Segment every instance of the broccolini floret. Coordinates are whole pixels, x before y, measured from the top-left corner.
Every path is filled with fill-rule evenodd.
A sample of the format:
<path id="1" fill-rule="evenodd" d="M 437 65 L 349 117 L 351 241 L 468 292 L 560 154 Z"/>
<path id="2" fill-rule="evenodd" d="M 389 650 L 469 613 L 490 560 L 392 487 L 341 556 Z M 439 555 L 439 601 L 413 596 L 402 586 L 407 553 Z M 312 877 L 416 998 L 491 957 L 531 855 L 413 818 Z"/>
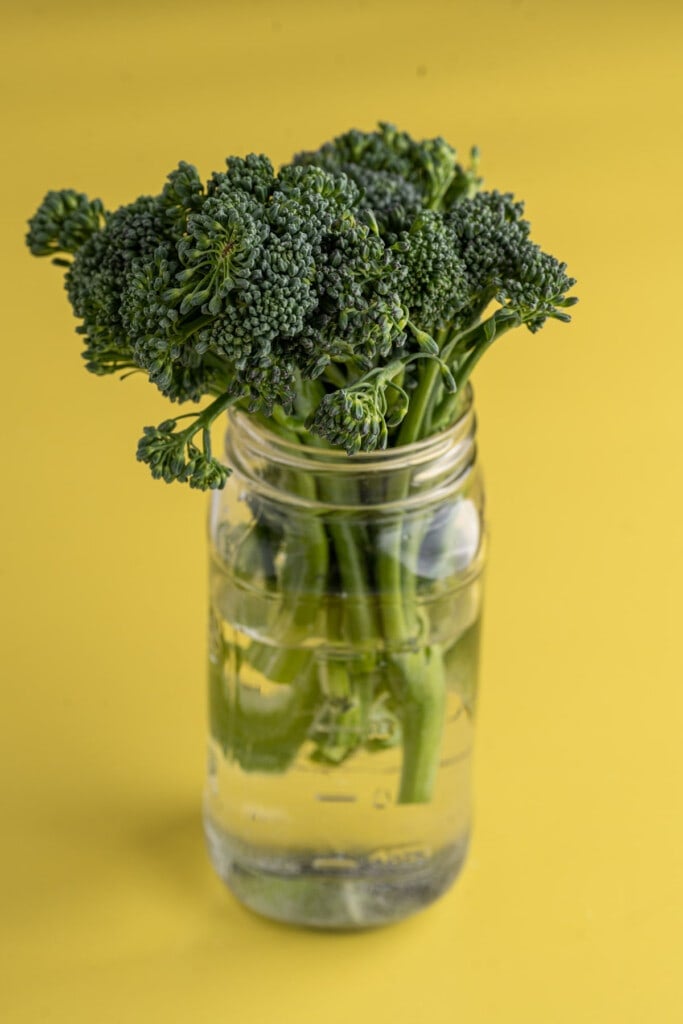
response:
<path id="1" fill-rule="evenodd" d="M 403 297 L 411 311 L 411 320 L 425 330 L 443 328 L 465 308 L 470 297 L 471 283 L 468 276 L 465 261 L 458 255 L 451 226 L 447 224 L 442 215 L 430 210 L 424 210 L 415 217 L 409 231 L 401 233 L 393 248 L 399 251 L 406 273 Z"/>
<path id="2" fill-rule="evenodd" d="M 367 193 L 370 206 L 374 209 L 376 200 L 380 211 L 386 208 L 387 195 L 404 196 L 406 214 L 416 213 L 419 207 L 438 209 L 448 207 L 475 185 L 476 168 L 466 171 L 457 163 L 455 150 L 441 138 L 415 141 L 407 132 L 398 131 L 392 124 L 380 123 L 378 130 L 369 133 L 352 130 L 326 143 L 316 151 L 299 153 L 294 162 L 319 166 L 333 172 L 342 172 L 353 178 Z M 411 197 L 419 198 L 419 206 L 415 209 Z"/>
<path id="3" fill-rule="evenodd" d="M 27 240 L 31 253 L 38 256 L 50 255 L 61 252 L 74 253 L 87 241 L 90 236 L 100 230 L 104 216 L 104 207 L 99 199 L 91 201 L 84 194 L 69 190 L 48 192 L 38 210 L 29 223 L 29 232 Z"/>
<path id="4" fill-rule="evenodd" d="M 300 428 L 349 453 L 405 443 L 447 426 L 458 411 L 458 398 L 474 366 L 496 337 L 520 324 L 536 332 L 549 317 L 567 321 L 573 283 L 564 265 L 533 243 L 521 203 L 497 191 L 481 192 L 476 150 L 467 169 L 457 162 L 455 151 L 441 138 L 418 141 L 389 124 L 370 132 L 350 131 L 315 150 L 301 153 L 276 173 L 266 155 L 233 157 L 204 184 L 194 166 L 181 162 L 156 196 L 144 196 L 109 214 L 99 202 L 71 190 L 49 192 L 29 224 L 27 242 L 33 255 L 51 255 L 66 268 L 66 288 L 84 340 L 86 368 L 97 375 L 139 369 L 174 403 L 215 399 L 181 431 L 176 418 L 144 431 L 137 455 L 161 479 L 185 481 L 198 488 L 223 486 L 227 472 L 211 453 L 208 432 L 212 420 L 231 404 L 268 416 L 299 417 Z"/>

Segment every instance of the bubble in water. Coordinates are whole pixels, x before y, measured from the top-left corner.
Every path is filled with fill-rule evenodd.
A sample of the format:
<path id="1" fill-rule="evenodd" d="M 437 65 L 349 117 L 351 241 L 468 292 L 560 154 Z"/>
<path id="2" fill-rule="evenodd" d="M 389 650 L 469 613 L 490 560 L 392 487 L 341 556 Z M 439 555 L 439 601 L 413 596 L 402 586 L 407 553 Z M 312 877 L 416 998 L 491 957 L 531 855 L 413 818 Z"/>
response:
<path id="1" fill-rule="evenodd" d="M 392 796 L 390 790 L 383 788 L 377 788 L 373 795 L 373 808 L 380 810 L 387 808 L 392 802 Z"/>

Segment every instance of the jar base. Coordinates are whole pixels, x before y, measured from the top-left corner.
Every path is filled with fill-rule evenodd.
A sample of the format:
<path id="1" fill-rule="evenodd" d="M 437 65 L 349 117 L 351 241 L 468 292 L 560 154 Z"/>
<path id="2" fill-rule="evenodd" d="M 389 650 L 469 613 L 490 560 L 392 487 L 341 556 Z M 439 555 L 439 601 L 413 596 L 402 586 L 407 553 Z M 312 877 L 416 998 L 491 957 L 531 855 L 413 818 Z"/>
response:
<path id="1" fill-rule="evenodd" d="M 468 837 L 416 862 L 402 863 L 403 851 L 397 849 L 394 863 L 389 849 L 383 862 L 358 856 L 323 856 L 304 851 L 263 850 L 249 846 L 217 829 L 211 821 L 205 821 L 205 828 L 210 858 L 218 874 L 241 903 L 260 915 L 285 923 L 324 930 L 359 930 L 377 927 L 399 921 L 426 908 L 448 890 L 460 872 L 466 858 Z"/>

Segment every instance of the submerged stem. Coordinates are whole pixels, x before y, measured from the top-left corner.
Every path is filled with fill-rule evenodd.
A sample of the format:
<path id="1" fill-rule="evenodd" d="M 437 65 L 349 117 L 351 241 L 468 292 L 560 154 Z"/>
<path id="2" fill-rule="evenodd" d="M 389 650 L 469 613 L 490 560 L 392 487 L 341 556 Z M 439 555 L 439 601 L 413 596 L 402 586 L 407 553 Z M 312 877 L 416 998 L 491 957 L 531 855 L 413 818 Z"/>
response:
<path id="1" fill-rule="evenodd" d="M 446 685 L 442 652 L 439 646 L 433 645 L 428 648 L 393 657 L 394 664 L 400 669 L 405 690 L 404 708 L 402 717 L 403 731 L 403 753 L 400 784 L 398 798 L 399 803 L 424 803 L 431 799 L 441 755 L 441 742 L 445 719 L 446 703 Z"/>
<path id="2" fill-rule="evenodd" d="M 441 739 L 445 722 L 446 692 L 442 653 L 439 647 L 422 642 L 419 633 L 424 626 L 419 620 L 416 593 L 417 552 L 421 535 L 418 521 L 407 522 L 405 512 L 400 514 L 389 535 L 390 543 L 378 553 L 378 573 L 383 630 L 402 712 L 403 742 L 401 778 L 398 797 L 398 803 L 427 803 L 431 798 L 440 757 Z M 426 436 L 424 421 L 440 371 L 438 363 L 430 361 L 425 368 L 416 392 L 412 395 L 409 414 L 404 421 L 398 443 L 409 444 Z M 407 469 L 392 480 L 389 500 L 399 501 L 409 495 L 411 475 Z"/>

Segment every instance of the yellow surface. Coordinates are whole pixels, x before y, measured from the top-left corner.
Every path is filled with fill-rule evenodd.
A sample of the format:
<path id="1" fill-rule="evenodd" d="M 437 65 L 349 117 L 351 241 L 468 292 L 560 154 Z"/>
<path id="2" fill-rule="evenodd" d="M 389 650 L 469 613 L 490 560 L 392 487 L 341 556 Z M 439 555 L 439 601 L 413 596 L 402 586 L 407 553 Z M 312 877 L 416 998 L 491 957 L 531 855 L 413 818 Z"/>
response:
<path id="1" fill-rule="evenodd" d="M 3 299 L 2 697 L 0 1018 L 10 1024 L 144 1022 L 511 1024 L 677 1022 L 683 1019 L 682 663 L 680 654 L 683 346 L 680 319 L 683 151 L 680 129 L 682 8 L 678 3 L 438 2 L 131 2 L 106 4 L 34 1 L 2 6 L 2 289 Z M 213 876 L 204 852 L 199 816 L 203 772 L 205 579 L 202 496 L 152 481 L 133 457 L 140 426 L 166 416 L 164 401 L 141 379 L 100 381 L 84 373 L 59 273 L 23 250 L 24 223 L 47 188 L 76 187 L 115 205 L 157 186 L 181 157 L 210 173 L 230 153 L 267 150 L 276 162 L 352 126 L 369 128 L 381 117 L 422 136 L 442 134 L 464 151 L 478 142 L 487 183 L 524 197 L 539 241 L 566 260 L 581 283 L 574 325 L 508 336 L 487 356 L 475 377 L 492 533 L 476 767 L 476 828 L 469 864 L 455 889 L 436 907 L 398 927 L 360 936 L 321 936 L 272 925 L 244 912 Z"/>

